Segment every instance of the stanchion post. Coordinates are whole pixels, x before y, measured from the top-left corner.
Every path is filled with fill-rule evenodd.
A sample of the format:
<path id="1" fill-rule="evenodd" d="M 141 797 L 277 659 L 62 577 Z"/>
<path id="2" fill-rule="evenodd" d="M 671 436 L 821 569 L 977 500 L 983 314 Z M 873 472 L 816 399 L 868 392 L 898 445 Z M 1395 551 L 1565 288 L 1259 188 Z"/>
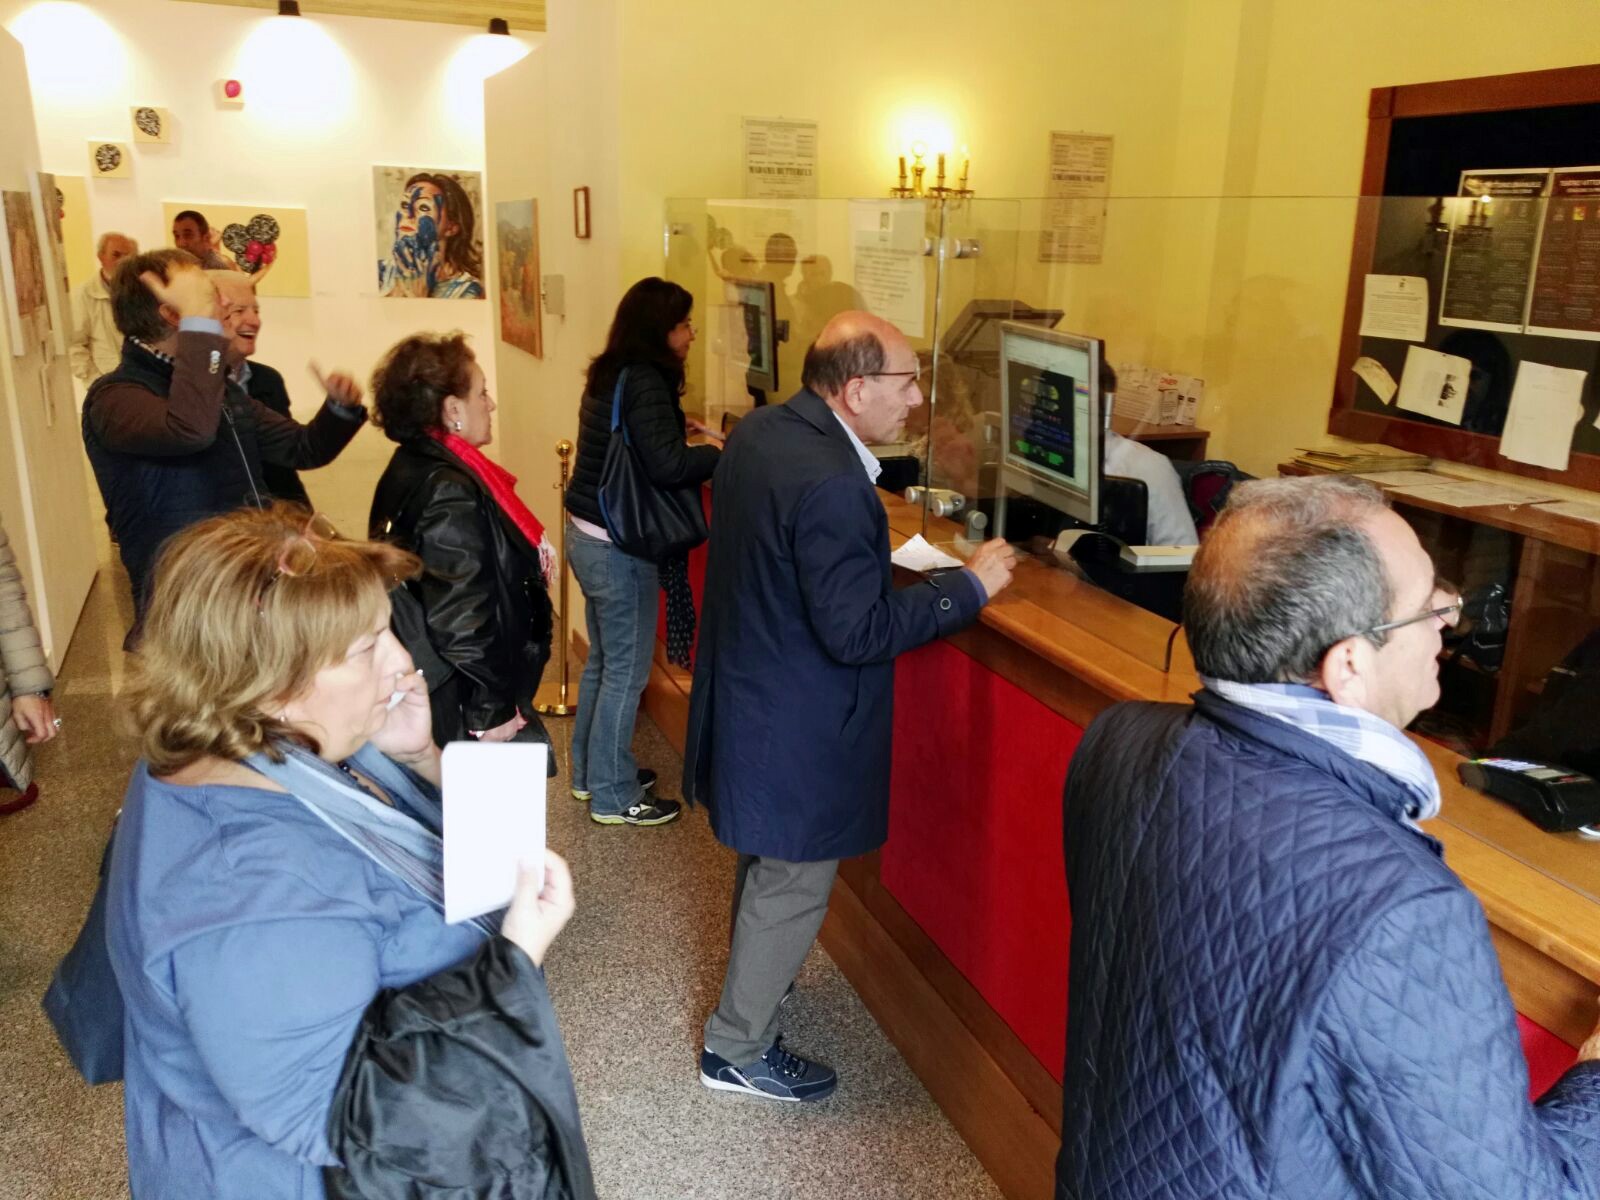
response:
<path id="1" fill-rule="evenodd" d="M 555 486 L 560 497 L 558 505 L 558 522 L 561 532 L 559 563 L 559 601 L 557 654 L 559 665 L 559 680 L 541 687 L 535 698 L 534 710 L 542 715 L 563 716 L 572 715 L 576 708 L 576 686 L 571 683 L 569 673 L 569 633 L 568 618 L 569 576 L 565 505 L 565 494 L 569 478 L 570 460 L 574 448 L 571 441 L 562 438 L 555 447 L 560 460 L 560 480 Z"/>

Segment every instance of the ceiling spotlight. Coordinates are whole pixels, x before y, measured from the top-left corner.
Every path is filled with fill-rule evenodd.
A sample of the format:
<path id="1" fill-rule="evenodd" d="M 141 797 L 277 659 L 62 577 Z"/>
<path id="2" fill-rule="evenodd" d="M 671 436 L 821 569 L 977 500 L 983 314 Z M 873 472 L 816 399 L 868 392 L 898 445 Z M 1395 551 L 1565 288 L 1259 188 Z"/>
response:
<path id="1" fill-rule="evenodd" d="M 300 8 L 298 0 L 279 0 L 278 7 L 278 16 L 286 16 L 297 17 L 301 16 Z"/>
<path id="2" fill-rule="evenodd" d="M 496 17 L 490 19 L 488 27 L 488 34 L 494 34 L 509 35 L 510 33 L 508 22 L 505 18 Z"/>

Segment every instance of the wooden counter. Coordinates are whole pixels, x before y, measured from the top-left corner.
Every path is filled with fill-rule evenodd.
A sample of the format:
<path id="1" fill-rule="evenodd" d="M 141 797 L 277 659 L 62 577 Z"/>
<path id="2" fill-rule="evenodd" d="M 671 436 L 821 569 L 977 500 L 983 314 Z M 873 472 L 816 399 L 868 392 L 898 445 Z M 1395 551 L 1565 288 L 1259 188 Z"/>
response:
<path id="1" fill-rule="evenodd" d="M 1024 560 L 1013 584 L 962 633 L 906 656 L 897 673 L 895 778 L 890 841 L 881 852 L 844 863 L 820 940 L 1007 1197 L 1049 1200 L 1061 1118 L 1060 1063 L 1041 1051 L 1040 1022 L 1017 1021 L 1017 989 L 995 988 L 996 973 L 1015 968 L 1027 991 L 1065 986 L 1066 907 L 1059 832 L 1062 772 L 1081 729 L 1110 704 L 1130 699 L 1183 702 L 1199 686 L 1185 642 L 1172 625 L 1050 565 Z M 1444 843 L 1448 863 L 1483 902 L 1517 1010 L 1574 1046 L 1593 1028 L 1600 964 L 1600 844 L 1544 834 L 1510 810 L 1458 783 L 1455 755 L 1423 741 L 1444 788 L 1444 814 L 1427 828 Z M 930 857 L 968 900 L 969 889 L 987 886 L 990 903 L 1004 903 L 1011 888 L 1030 897 L 1021 934 L 1009 919 L 976 940 L 953 938 L 939 914 L 951 906 L 949 887 L 933 896 L 907 881 L 907 855 Z M 682 749 L 689 678 L 658 656 L 644 707 L 671 740 Z M 1039 711 L 1021 747 L 1006 741 L 1019 718 L 979 708 L 976 690 L 929 696 L 930 671 L 951 670 L 953 647 L 956 677 Z M 1032 821 L 1023 835 L 1031 880 L 980 845 L 989 825 Z M 913 744 L 904 754 L 932 758 L 943 796 L 905 795 L 901 739 Z M 893 546 L 922 531 L 922 511 L 884 494 Z M 1047 761 L 1010 792 L 989 783 L 1035 750 Z M 954 522 L 932 521 L 929 541 L 962 552 Z M 1037 902 L 1042 875 L 1059 896 L 1059 912 Z M 1172 666 L 1163 669 L 1172 639 Z"/>

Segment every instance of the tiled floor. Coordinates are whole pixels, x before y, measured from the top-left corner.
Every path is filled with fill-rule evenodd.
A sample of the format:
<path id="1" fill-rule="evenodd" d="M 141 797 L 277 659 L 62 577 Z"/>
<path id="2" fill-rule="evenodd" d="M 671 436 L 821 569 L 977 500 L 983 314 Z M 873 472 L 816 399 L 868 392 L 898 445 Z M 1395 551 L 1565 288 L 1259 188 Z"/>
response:
<path id="1" fill-rule="evenodd" d="M 814 951 L 798 983 L 786 1040 L 841 1069 L 841 1090 L 817 1106 L 776 1105 L 701 1088 L 695 1067 L 700 1025 L 720 988 L 733 855 L 716 844 L 699 812 L 657 829 L 594 826 L 565 789 L 565 775 L 551 782 L 549 842 L 573 863 L 580 910 L 548 958 L 549 977 L 572 1060 L 600 1194 L 610 1200 L 698 1197 L 914 1197 L 920 1200 L 996 1197 L 997 1191 L 824 952 Z M 117 701 L 125 667 L 119 647 L 126 620 L 126 585 L 109 569 L 102 572 L 69 652 L 57 694 L 65 732 L 40 755 L 41 803 L 0 823 L 0 1199 L 96 1200 L 126 1195 L 119 1087 L 88 1089 L 72 1074 L 37 1006 L 51 969 L 73 937 L 91 892 L 100 851 L 134 753 L 118 727 Z M 636 744 L 642 762 L 660 771 L 664 794 L 673 795 L 681 762 L 653 726 L 643 721 Z M 571 721 L 552 719 L 551 728 L 563 765 Z"/>

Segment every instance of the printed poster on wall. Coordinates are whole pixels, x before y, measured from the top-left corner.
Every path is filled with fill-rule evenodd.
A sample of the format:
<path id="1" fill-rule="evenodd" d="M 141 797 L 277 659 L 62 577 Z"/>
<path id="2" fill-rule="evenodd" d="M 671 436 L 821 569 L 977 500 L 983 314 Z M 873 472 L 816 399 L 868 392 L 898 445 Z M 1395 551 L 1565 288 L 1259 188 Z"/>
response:
<path id="1" fill-rule="evenodd" d="M 1519 332 L 1524 328 L 1542 216 L 1543 198 L 1551 173 L 1547 170 L 1486 170 L 1462 172 L 1457 197 L 1449 202 L 1452 218 L 1439 311 L 1439 325 Z"/>
<path id="2" fill-rule="evenodd" d="M 818 194 L 817 163 L 817 125 L 814 121 L 744 117 L 742 139 L 746 198 L 815 198 Z"/>
<path id="3" fill-rule="evenodd" d="M 1554 170 L 1541 235 L 1527 332 L 1569 338 L 1600 340 L 1600 166 Z"/>
<path id="4" fill-rule="evenodd" d="M 1049 136 L 1048 170 L 1038 257 L 1039 262 L 1100 263 L 1102 259 L 1113 142 L 1112 136 L 1056 131 Z"/>
<path id="5" fill-rule="evenodd" d="M 926 281 L 927 265 L 922 251 L 927 217 L 924 200 L 851 200 L 850 205 L 853 284 L 867 310 L 893 323 L 910 339 L 925 337 Z"/>
<path id="6" fill-rule="evenodd" d="M 31 196 L 23 191 L 0 191 L 0 210 L 4 219 L 3 239 L 0 243 L 0 271 L 4 277 L 6 294 L 4 300 L 10 330 L 12 351 L 16 357 L 26 357 L 47 332 L 48 315 L 46 305 L 47 278 Z"/>

